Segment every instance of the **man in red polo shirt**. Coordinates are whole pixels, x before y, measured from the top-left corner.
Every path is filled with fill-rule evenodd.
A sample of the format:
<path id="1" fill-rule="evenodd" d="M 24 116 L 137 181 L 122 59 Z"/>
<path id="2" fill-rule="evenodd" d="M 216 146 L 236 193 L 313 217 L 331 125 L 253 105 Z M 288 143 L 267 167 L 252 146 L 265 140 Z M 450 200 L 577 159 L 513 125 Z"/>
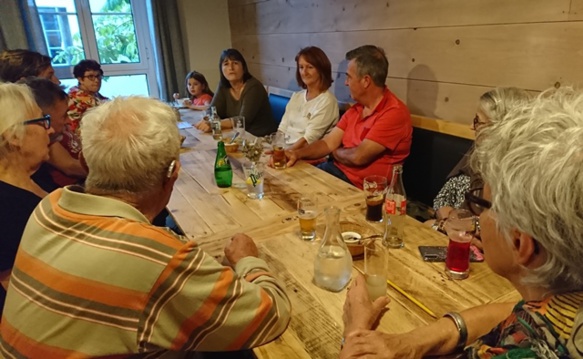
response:
<path id="1" fill-rule="evenodd" d="M 362 189 L 363 180 L 366 176 L 379 175 L 391 178 L 393 164 L 402 164 L 409 154 L 412 138 L 412 126 L 409 111 L 405 104 L 389 91 L 385 84 L 388 71 L 388 61 L 383 49 L 372 45 L 365 45 L 350 51 L 345 55 L 348 62 L 345 85 L 349 87 L 350 95 L 357 103 L 348 110 L 334 129 L 324 138 L 298 150 L 285 152 L 289 159 L 287 165 L 292 166 L 299 159 L 317 159 L 330 154 L 330 160 L 317 166 L 335 176 Z"/>

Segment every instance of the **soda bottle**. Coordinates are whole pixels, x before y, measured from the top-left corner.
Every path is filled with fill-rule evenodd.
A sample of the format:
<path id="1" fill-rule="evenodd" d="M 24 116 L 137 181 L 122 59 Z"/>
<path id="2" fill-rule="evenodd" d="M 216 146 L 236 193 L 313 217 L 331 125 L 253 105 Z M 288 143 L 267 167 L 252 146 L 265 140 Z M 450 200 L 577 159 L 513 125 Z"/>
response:
<path id="1" fill-rule="evenodd" d="M 230 165 L 228 157 L 226 153 L 225 146 L 223 141 L 218 141 L 218 147 L 217 154 L 215 162 L 214 171 L 215 179 L 218 186 L 222 188 L 230 187 L 232 184 L 232 180 L 233 174 L 231 165 Z"/>
<path id="2" fill-rule="evenodd" d="M 222 140 L 222 133 L 221 120 L 217 113 L 215 105 L 211 107 L 210 123 L 213 139 L 218 140 Z"/>
<path id="3" fill-rule="evenodd" d="M 403 237 L 403 228 L 405 223 L 406 211 L 406 195 L 403 183 L 402 174 L 403 170 L 402 165 L 394 165 L 391 183 L 387 191 L 384 208 L 384 214 L 385 230 L 383 236 L 383 245 L 392 248 L 400 248 L 404 246 Z"/>
<path id="4" fill-rule="evenodd" d="M 340 210 L 335 207 L 330 207 L 325 210 L 327 223 L 325 233 L 314 263 L 314 281 L 317 286 L 330 291 L 337 292 L 341 290 L 347 285 L 350 280 L 352 271 L 352 257 L 341 235 L 339 223 Z"/>

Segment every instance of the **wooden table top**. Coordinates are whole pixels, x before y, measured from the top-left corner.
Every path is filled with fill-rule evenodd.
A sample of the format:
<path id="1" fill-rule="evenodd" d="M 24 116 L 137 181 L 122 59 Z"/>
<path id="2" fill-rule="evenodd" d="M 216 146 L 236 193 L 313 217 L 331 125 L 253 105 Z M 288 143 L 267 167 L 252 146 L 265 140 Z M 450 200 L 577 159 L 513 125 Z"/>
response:
<path id="1" fill-rule="evenodd" d="M 185 147 L 190 147 L 181 154 L 182 169 L 168 208 L 188 237 L 197 241 L 203 249 L 221 261 L 225 242 L 235 233 L 243 232 L 251 236 L 258 245 L 261 257 L 266 260 L 273 272 L 285 285 L 292 304 L 292 320 L 286 332 L 273 342 L 255 349 L 255 354 L 260 358 L 333 358 L 338 357 L 343 328 L 342 309 L 346 294 L 344 290 L 334 294 L 312 284 L 314 259 L 325 228 L 324 214 L 317 218 L 317 239 L 311 243 L 299 239 L 299 223 L 295 203 L 300 195 L 310 195 L 318 198 L 320 208 L 333 205 L 341 209 L 341 221 L 360 225 L 370 233 L 383 233 L 382 224 L 367 222 L 364 217 L 365 209 L 364 196 L 360 190 L 306 163 L 299 163 L 295 166 L 284 170 L 266 169 L 264 200 L 247 199 L 240 164 L 243 155 L 232 156 L 234 174 L 233 187 L 219 190 L 214 181 L 213 171 L 217 145 L 210 135 L 200 133 L 195 129 L 182 130 L 186 136 Z M 439 317 L 448 311 L 459 310 L 491 302 L 517 301 L 519 296 L 510 283 L 493 273 L 485 263 L 470 263 L 470 278 L 460 281 L 449 280 L 444 271 L 444 263 L 430 263 L 422 261 L 417 246 L 422 245 L 447 245 L 447 237 L 408 217 L 405 228 L 405 248 L 390 250 L 388 278 L 434 312 Z M 435 320 L 404 296 L 389 286 L 387 292 L 391 300 L 388 311 L 381 320 L 379 330 L 390 333 L 401 333 Z M 363 269 L 363 259 L 354 259 L 354 266 Z M 188 111 L 183 118 L 193 122 L 193 115 Z M 358 273 L 355 268 L 353 277 Z"/>

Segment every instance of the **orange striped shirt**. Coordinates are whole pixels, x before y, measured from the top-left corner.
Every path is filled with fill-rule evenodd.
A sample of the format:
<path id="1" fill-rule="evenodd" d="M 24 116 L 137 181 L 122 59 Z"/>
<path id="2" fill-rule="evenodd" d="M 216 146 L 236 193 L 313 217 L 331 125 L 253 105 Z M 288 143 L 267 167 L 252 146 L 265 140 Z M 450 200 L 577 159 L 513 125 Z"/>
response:
<path id="1" fill-rule="evenodd" d="M 280 283 L 270 275 L 266 263 L 259 258 L 247 257 L 238 262 L 234 270 L 219 264 L 192 241 L 185 241 L 166 229 L 152 226 L 137 209 L 119 200 L 86 194 L 78 187 L 68 187 L 54 192 L 42 200 L 34 212 L 24 232 L 12 275 L 0 328 L 0 349 L 5 357 L 64 358 L 126 357 L 138 353 L 156 353 L 153 357 L 168 351 L 215 351 L 251 348 L 273 340 L 285 330 L 290 318 L 290 303 Z"/>

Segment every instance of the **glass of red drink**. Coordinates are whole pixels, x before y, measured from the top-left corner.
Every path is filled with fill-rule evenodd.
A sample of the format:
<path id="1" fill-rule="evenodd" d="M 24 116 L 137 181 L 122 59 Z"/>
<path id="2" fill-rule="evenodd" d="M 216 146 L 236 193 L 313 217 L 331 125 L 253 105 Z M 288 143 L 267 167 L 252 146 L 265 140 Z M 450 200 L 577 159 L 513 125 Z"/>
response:
<path id="1" fill-rule="evenodd" d="M 451 279 L 464 279 L 468 277 L 469 273 L 470 245 L 476 229 L 476 218 L 470 211 L 463 209 L 457 209 L 450 212 L 444 227 L 449 238 L 449 243 L 448 247 L 445 268 L 446 266 L 446 272 Z"/>

